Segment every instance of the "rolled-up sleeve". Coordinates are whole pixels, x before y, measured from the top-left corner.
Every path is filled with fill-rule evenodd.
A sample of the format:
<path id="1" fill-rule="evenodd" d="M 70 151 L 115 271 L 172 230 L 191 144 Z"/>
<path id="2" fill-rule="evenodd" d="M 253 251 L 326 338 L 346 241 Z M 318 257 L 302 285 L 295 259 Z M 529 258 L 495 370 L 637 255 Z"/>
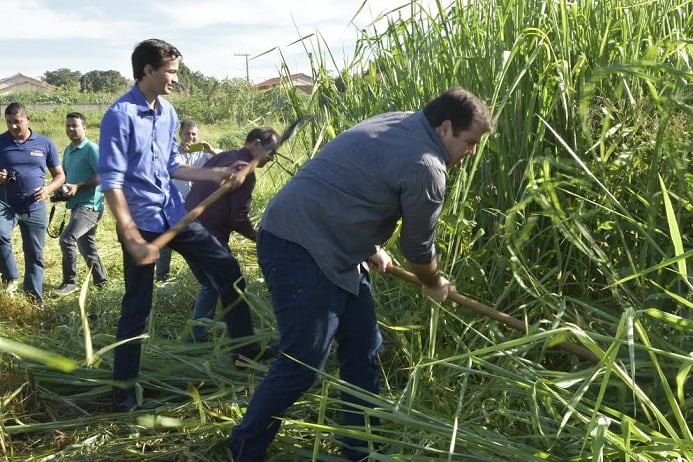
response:
<path id="1" fill-rule="evenodd" d="M 125 179 L 126 172 L 128 167 L 128 147 L 130 140 L 130 126 L 128 118 L 124 113 L 112 110 L 108 110 L 102 118 L 99 145 L 99 157 L 98 168 L 101 186 L 104 191 L 115 189 L 122 189 Z"/>
<path id="2" fill-rule="evenodd" d="M 399 245 L 402 252 L 407 260 L 417 264 L 426 264 L 432 262 L 436 255 L 435 248 L 435 229 L 443 207 L 446 178 L 445 171 L 434 165 L 417 164 L 410 172 L 401 178 L 401 193 L 400 197 L 402 212 L 402 222 Z"/>

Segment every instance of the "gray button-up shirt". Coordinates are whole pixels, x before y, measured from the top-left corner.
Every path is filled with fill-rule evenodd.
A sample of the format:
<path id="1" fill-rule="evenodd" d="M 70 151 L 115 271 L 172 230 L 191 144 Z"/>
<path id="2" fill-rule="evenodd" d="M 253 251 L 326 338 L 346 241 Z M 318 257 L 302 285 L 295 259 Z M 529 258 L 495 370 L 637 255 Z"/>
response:
<path id="1" fill-rule="evenodd" d="M 435 258 L 434 230 L 442 209 L 449 157 L 435 129 L 429 125 L 421 111 L 414 113 L 394 112 L 379 115 L 362 122 L 341 134 L 329 143 L 312 159 L 276 194 L 267 207 L 261 223 L 262 228 L 282 238 L 299 244 L 308 251 L 325 274 L 334 284 L 354 294 L 358 293 L 358 265 L 376 252 L 376 247 L 385 243 L 391 236 L 400 218 L 402 222 L 399 245 L 405 257 L 413 263 L 428 264 Z"/>

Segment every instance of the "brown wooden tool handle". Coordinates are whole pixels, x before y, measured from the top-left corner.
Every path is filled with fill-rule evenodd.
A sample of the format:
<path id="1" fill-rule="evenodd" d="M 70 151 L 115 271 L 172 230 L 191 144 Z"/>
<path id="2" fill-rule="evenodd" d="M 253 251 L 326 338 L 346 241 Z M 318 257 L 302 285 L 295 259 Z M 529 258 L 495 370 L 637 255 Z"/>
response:
<path id="1" fill-rule="evenodd" d="M 205 211 L 207 207 L 221 198 L 225 194 L 240 186 L 231 181 L 227 181 L 220 186 L 211 194 L 207 197 L 194 208 L 187 213 L 180 221 L 153 240 L 151 243 L 161 249 L 167 245 L 173 238 L 189 224 L 196 219 Z M 253 172 L 262 158 L 256 158 L 237 173 L 245 178 Z"/>
<path id="2" fill-rule="evenodd" d="M 526 326 L 522 321 L 506 313 L 494 309 L 486 305 L 451 290 L 448 298 L 459 305 L 500 322 L 507 326 L 520 331 L 526 334 Z M 571 353 L 581 358 L 595 363 L 599 361 L 598 357 L 588 349 L 580 345 L 566 342 L 561 342 L 555 346 Z M 401 268 L 394 266 L 388 268 L 387 273 L 411 283 L 422 285 L 416 275 Z"/>

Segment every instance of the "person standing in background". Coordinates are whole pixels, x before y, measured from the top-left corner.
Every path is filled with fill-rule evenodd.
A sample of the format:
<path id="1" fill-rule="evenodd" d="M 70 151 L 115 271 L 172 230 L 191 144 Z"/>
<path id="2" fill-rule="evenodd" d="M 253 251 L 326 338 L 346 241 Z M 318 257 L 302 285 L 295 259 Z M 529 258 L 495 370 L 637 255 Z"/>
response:
<path id="1" fill-rule="evenodd" d="M 62 284 L 55 292 L 59 295 L 66 295 L 78 291 L 77 278 L 77 248 L 83 257 L 90 271 L 95 287 L 104 287 L 107 283 L 107 274 L 99 256 L 96 244 L 96 230 L 104 210 L 104 200 L 99 182 L 98 169 L 99 147 L 85 136 L 87 128 L 85 114 L 73 112 L 66 115 L 66 133 L 71 142 L 65 149 L 62 164 L 66 177 L 63 196 L 67 198 L 66 207 L 71 210 L 69 222 L 61 234 L 59 241 L 62 253 Z"/>
<path id="2" fill-rule="evenodd" d="M 248 216 L 252 202 L 252 194 L 257 180 L 253 171 L 246 178 L 242 185 L 226 194 L 217 201 L 209 205 L 205 211 L 198 217 L 198 221 L 210 231 L 215 238 L 231 252 L 228 241 L 233 230 L 255 242 L 257 233 Z M 275 152 L 266 153 L 265 147 L 276 144 L 281 136 L 272 128 L 264 126 L 253 129 L 247 134 L 244 147 L 239 150 L 221 152 L 205 164 L 204 168 L 227 167 L 239 172 L 256 159 L 260 159 L 256 168 L 263 168 L 274 156 Z M 211 286 L 202 286 L 197 295 L 192 320 L 204 318 L 213 319 L 219 295 Z M 192 187 L 185 203 L 186 209 L 191 210 L 214 192 L 215 185 L 208 182 L 196 182 Z M 203 326 L 194 326 L 192 335 L 188 337 L 189 341 L 201 342 L 209 339 L 209 332 Z M 242 279 L 240 272 L 237 279 Z"/>
<path id="3" fill-rule="evenodd" d="M 8 130 L 0 135 L 0 272 L 4 289 L 8 292 L 13 292 L 17 288 L 19 276 L 11 241 L 13 229 L 18 225 L 21 231 L 25 264 L 23 289 L 32 298 L 39 308 L 43 308 L 43 279 L 44 269 L 43 252 L 48 224 L 45 203 L 46 199 L 64 183 L 65 177 L 55 143 L 50 139 L 31 130 L 29 126 L 31 118 L 23 103 L 12 102 L 5 110 L 5 120 Z M 51 183 L 45 184 L 46 168 L 52 174 Z"/>
<path id="4" fill-rule="evenodd" d="M 206 141 L 198 142 L 199 136 L 199 129 L 198 124 L 195 120 L 189 119 L 181 121 L 179 133 L 180 141 L 179 152 L 180 162 L 185 165 L 196 167 L 201 167 L 214 155 L 220 151 L 215 149 Z M 156 267 L 155 272 L 156 280 L 162 282 L 167 280 L 169 276 L 172 251 L 170 247 L 167 246 L 160 250 L 160 256 L 156 263 Z M 186 198 L 193 184 L 192 181 L 174 179 L 172 180 L 184 199 Z M 191 146 L 197 149 L 190 151 Z M 195 146 L 200 145 L 202 150 Z"/>

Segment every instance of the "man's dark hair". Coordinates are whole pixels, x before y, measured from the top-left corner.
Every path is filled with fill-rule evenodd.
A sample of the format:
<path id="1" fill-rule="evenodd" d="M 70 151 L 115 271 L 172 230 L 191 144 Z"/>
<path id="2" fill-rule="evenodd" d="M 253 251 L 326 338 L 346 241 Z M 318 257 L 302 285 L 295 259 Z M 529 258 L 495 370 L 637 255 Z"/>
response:
<path id="1" fill-rule="evenodd" d="M 453 133 L 456 137 L 461 131 L 467 130 L 475 120 L 485 132 L 492 132 L 495 128 L 495 123 L 486 104 L 475 95 L 460 86 L 456 86 L 448 90 L 430 102 L 424 107 L 423 112 L 429 124 L 433 127 L 438 127 L 446 120 L 450 120 L 453 128 Z"/>
<path id="2" fill-rule="evenodd" d="M 248 134 L 246 138 L 245 142 L 248 143 L 255 139 L 259 139 L 263 146 L 270 146 L 273 142 L 272 140 L 273 136 L 279 137 L 280 136 L 272 127 L 266 126 L 261 126 L 251 130 Z"/>
<path id="3" fill-rule="evenodd" d="M 4 111 L 5 116 L 14 115 L 28 115 L 28 113 L 24 105 L 20 103 L 16 102 L 12 102 L 6 107 L 5 112 Z"/>
<path id="4" fill-rule="evenodd" d="M 160 39 L 148 39 L 139 43 L 135 48 L 131 56 L 134 80 L 139 81 L 144 77 L 144 69 L 146 65 L 151 65 L 155 69 L 160 68 L 165 62 L 176 59 L 181 59 L 182 55 L 176 47 Z"/>
<path id="5" fill-rule="evenodd" d="M 86 116 L 83 114 L 79 112 L 71 112 L 66 115 L 66 119 L 72 118 L 76 118 L 81 120 L 83 125 L 86 126 Z"/>

